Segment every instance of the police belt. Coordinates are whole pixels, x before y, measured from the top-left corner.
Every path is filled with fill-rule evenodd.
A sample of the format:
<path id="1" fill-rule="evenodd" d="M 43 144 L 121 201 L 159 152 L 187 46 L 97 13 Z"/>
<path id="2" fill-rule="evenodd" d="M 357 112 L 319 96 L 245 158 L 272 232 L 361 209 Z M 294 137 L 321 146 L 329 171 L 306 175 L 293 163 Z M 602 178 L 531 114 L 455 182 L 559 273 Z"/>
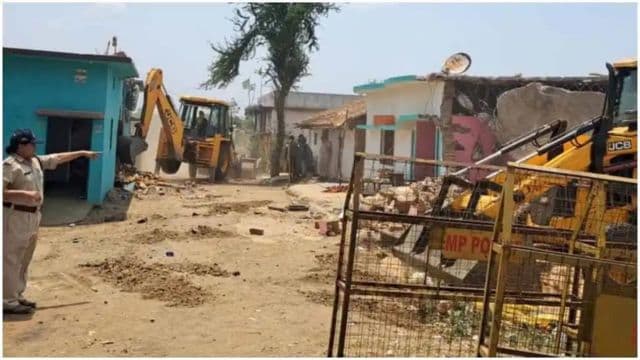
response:
<path id="1" fill-rule="evenodd" d="M 33 213 L 37 212 L 39 208 L 37 207 L 27 206 L 16 204 L 15 204 L 8 202 L 3 202 L 3 206 L 9 208 L 13 208 L 14 210 L 26 212 Z"/>

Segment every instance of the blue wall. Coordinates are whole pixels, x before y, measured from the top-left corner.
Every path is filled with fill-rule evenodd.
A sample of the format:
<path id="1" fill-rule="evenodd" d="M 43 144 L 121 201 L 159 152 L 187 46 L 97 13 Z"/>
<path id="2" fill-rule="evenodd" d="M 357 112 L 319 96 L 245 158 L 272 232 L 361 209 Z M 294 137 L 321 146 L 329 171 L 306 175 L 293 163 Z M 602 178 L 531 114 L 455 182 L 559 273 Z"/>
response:
<path id="1" fill-rule="evenodd" d="M 90 162 L 87 194 L 89 203 L 100 204 L 113 186 L 115 174 L 115 158 L 118 121 L 122 104 L 122 88 L 123 82 L 112 64 L 95 62 L 18 55 L 14 54 L 3 54 L 3 141 L 7 144 L 11 134 L 16 128 L 31 128 L 39 139 L 46 141 L 47 117 L 35 115 L 38 109 L 46 109 L 87 111 L 104 113 L 104 120 L 82 120 L 92 122 L 91 151 L 102 151 L 101 158 Z M 76 69 L 85 69 L 87 77 L 84 83 L 75 81 Z M 38 154 L 44 154 L 47 144 L 42 144 L 37 147 Z"/>
<path id="2" fill-rule="evenodd" d="M 123 105 L 122 93 L 123 81 L 116 76 L 114 69 L 110 67 L 107 73 L 107 77 L 105 93 L 105 99 L 106 101 L 103 124 L 104 128 L 103 135 L 102 174 L 102 180 L 101 196 L 104 197 L 112 187 L 115 176 L 117 131 L 121 108 Z"/>

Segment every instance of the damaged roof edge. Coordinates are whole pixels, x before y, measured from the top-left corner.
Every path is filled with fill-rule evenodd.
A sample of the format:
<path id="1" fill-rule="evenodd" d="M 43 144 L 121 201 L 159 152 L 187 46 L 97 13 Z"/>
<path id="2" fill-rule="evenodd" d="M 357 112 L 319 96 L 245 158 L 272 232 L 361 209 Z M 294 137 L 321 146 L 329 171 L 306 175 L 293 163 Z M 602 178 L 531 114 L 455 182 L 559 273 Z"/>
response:
<path id="1" fill-rule="evenodd" d="M 392 77 L 380 82 L 373 82 L 366 84 L 358 85 L 353 88 L 354 92 L 360 94 L 382 89 L 391 85 L 402 83 L 417 82 L 442 81 L 455 81 L 477 83 L 492 83 L 496 84 L 505 83 L 520 83 L 524 84 L 532 82 L 565 83 L 570 83 L 581 82 L 585 83 L 594 82 L 608 82 L 607 76 L 570 76 L 564 77 L 560 76 L 540 77 L 508 76 L 499 76 L 495 77 L 487 76 L 457 75 L 447 75 L 440 73 L 432 73 L 425 75 L 408 75 Z"/>

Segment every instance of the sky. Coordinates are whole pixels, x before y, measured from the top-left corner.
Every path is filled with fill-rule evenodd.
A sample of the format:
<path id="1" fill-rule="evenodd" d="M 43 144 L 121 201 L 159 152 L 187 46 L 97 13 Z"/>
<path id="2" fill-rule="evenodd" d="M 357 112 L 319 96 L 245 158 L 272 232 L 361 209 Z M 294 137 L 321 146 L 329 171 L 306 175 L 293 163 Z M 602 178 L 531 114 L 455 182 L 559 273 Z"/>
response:
<path id="1" fill-rule="evenodd" d="M 552 3 L 538 4 L 440 4 L 341 4 L 341 11 L 322 19 L 318 34 L 320 49 L 311 54 L 310 75 L 299 82 L 299 91 L 352 94 L 354 86 L 394 76 L 413 74 L 420 75 L 439 71 L 445 59 L 455 52 L 464 51 L 473 58 L 468 75 L 506 76 L 520 73 L 526 76 L 564 76 L 606 73 L 605 62 L 637 55 L 637 4 Z M 118 48 L 132 58 L 143 79 L 152 66 L 163 69 L 167 89 L 173 97 L 187 94 L 209 96 L 236 101 L 242 108 L 248 104 L 250 97 L 240 84 L 249 77 L 256 86 L 256 94 L 270 92 L 270 84 L 260 85 L 261 80 L 256 73 L 265 51 L 257 51 L 256 58 L 241 64 L 239 77 L 225 89 L 202 90 L 198 87 L 207 77 L 207 68 L 215 56 L 209 44 L 221 42 L 234 36 L 231 20 L 236 5 L 224 3 L 197 4 L 145 3 L 51 4 L 3 3 L 3 46 L 83 53 L 104 53 L 108 41 L 114 35 L 118 37 Z"/>

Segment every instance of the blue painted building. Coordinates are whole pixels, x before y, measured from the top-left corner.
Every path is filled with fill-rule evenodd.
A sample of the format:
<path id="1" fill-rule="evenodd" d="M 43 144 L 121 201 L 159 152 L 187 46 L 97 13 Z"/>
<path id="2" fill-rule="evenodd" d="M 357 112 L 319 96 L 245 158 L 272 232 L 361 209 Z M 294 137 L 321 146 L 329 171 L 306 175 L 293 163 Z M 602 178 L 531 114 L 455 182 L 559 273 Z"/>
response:
<path id="1" fill-rule="evenodd" d="M 123 84 L 126 79 L 138 77 L 138 73 L 131 59 L 123 55 L 106 56 L 10 48 L 3 48 L 3 142 L 7 143 L 13 130 L 20 128 L 31 128 L 39 139 L 45 142 L 37 147 L 38 154 L 85 149 L 103 152 L 98 160 L 88 161 L 80 159 L 45 175 L 47 183 L 55 183 L 78 188 L 90 203 L 100 204 L 113 187 L 115 178 L 118 126 L 124 112 Z"/>

